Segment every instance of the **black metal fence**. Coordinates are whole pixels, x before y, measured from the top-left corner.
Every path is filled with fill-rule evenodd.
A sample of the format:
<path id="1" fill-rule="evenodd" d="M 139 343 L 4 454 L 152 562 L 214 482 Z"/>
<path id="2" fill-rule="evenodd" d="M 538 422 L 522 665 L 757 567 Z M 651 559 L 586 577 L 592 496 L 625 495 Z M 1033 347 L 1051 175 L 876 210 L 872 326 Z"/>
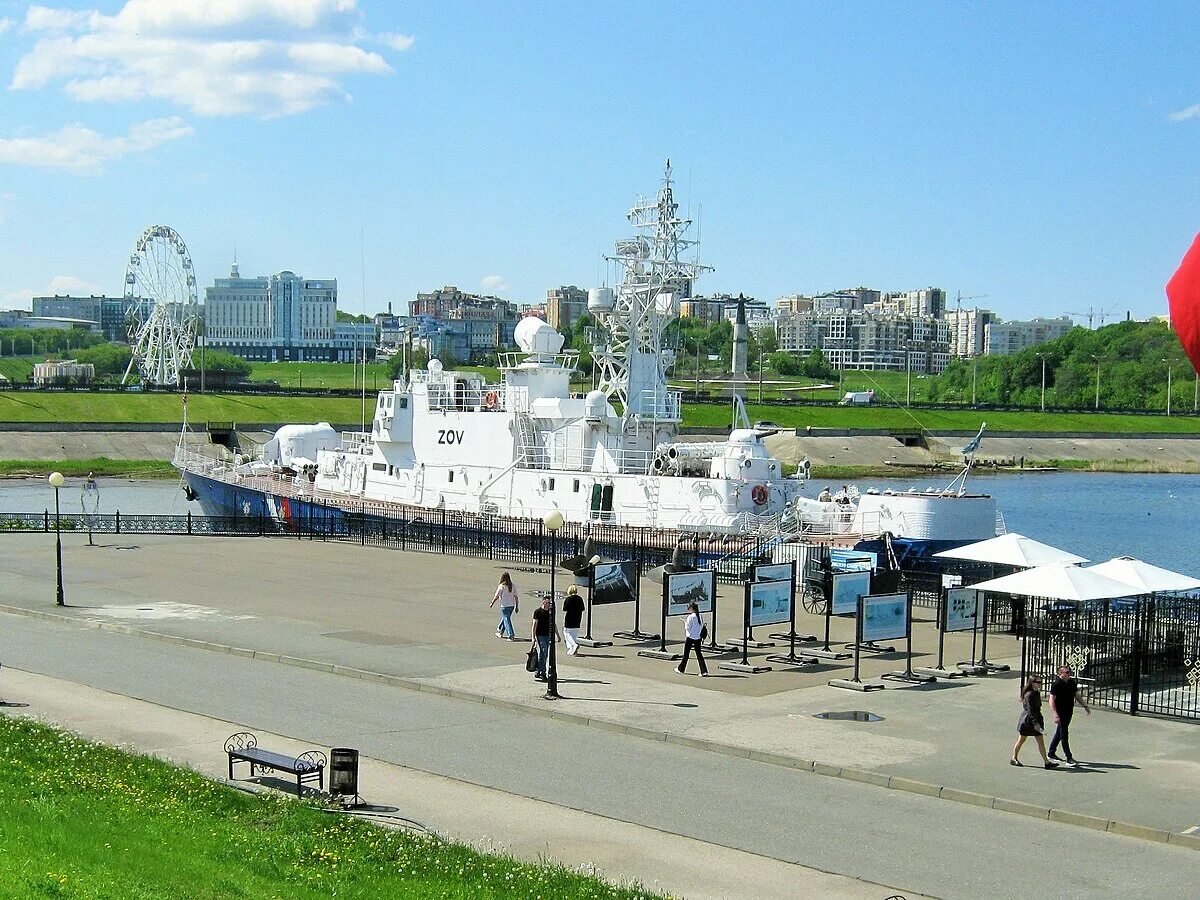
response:
<path id="1" fill-rule="evenodd" d="M 687 563 L 698 568 L 715 568 L 722 582 L 740 582 L 752 564 L 770 561 L 770 543 L 763 537 L 730 538 L 690 536 L 677 545 L 676 535 L 653 528 L 567 522 L 552 535 L 539 520 L 499 518 L 447 510 L 388 512 L 367 508 L 360 511 L 306 504 L 304 513 L 281 519 L 267 515 L 218 516 L 133 514 L 63 514 L 56 520 L 53 511 L 0 513 L 0 533 L 55 532 L 106 534 L 155 534 L 209 536 L 254 536 L 357 543 L 364 546 L 468 556 L 505 562 L 548 565 L 555 541 L 559 559 L 580 553 L 585 539 L 591 539 L 595 552 L 607 559 L 636 561 L 642 574 L 671 560 L 677 546 L 683 549 Z"/>
<path id="2" fill-rule="evenodd" d="M 1049 683 L 1061 665 L 1070 665 L 1087 688 L 1089 702 L 1135 714 L 1144 713 L 1187 719 L 1200 719 L 1200 597 L 1146 597 L 1137 599 L 1075 604 L 1028 605 L 1024 610 L 1023 674 L 1038 674 Z"/>

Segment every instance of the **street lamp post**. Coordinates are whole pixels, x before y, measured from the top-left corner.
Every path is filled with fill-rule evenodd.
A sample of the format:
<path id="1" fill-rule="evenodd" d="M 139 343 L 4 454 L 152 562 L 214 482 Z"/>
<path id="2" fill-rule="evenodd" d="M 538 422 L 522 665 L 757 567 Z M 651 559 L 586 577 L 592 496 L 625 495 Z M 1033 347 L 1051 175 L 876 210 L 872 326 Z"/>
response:
<path id="1" fill-rule="evenodd" d="M 1041 359 L 1041 402 L 1040 404 L 1041 412 L 1045 412 L 1046 371 L 1046 363 L 1044 355 L 1039 354 L 1039 358 Z"/>
<path id="2" fill-rule="evenodd" d="M 557 673 L 555 640 L 557 632 L 555 619 L 556 614 L 555 576 L 557 565 L 557 540 L 556 535 L 564 523 L 563 514 L 557 509 L 553 509 L 543 516 L 543 524 L 551 539 L 550 599 L 549 620 L 549 647 L 546 669 L 547 689 L 543 699 L 552 700 L 562 699 L 557 690 Z"/>
<path id="3" fill-rule="evenodd" d="M 56 562 L 57 584 L 56 603 L 60 606 L 65 606 L 63 583 L 60 518 L 59 489 L 63 486 L 65 479 L 61 472 L 54 471 L 48 477 L 49 484 L 55 489 L 55 522 L 56 544 Z"/>
<path id="4" fill-rule="evenodd" d="M 906 406 L 911 407 L 911 345 L 906 343 Z"/>
<path id="5" fill-rule="evenodd" d="M 973 408 L 976 405 L 977 389 L 977 359 L 972 359 L 972 387 L 971 404 Z"/>
<path id="6" fill-rule="evenodd" d="M 1167 390 L 1166 413 L 1167 417 L 1171 415 L 1172 385 L 1172 366 L 1170 362 L 1166 360 L 1163 361 L 1168 363 L 1168 377 Z"/>

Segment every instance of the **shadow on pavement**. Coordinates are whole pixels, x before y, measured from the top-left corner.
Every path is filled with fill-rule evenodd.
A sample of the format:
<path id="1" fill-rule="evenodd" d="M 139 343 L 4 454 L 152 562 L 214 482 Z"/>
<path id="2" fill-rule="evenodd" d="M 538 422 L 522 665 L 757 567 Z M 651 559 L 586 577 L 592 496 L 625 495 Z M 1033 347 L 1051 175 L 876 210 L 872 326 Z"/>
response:
<path id="1" fill-rule="evenodd" d="M 693 709 L 698 708 L 698 704 L 688 703 L 673 703 L 654 701 L 638 700 L 615 698 L 587 697 L 565 697 L 562 699 L 567 699 L 575 701 L 602 702 L 625 703 L 631 704 L 669 706 L 669 707 Z"/>

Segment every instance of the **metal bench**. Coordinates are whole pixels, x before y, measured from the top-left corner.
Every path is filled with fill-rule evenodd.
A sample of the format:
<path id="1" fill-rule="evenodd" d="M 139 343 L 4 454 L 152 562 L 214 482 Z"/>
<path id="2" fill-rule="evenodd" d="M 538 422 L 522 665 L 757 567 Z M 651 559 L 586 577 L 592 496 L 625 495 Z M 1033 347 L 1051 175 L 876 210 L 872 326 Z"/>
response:
<path id="1" fill-rule="evenodd" d="M 304 783 L 314 781 L 318 782 L 318 789 L 323 791 L 323 776 L 327 761 L 326 755 L 318 750 L 307 751 L 295 757 L 260 749 L 255 735 L 246 731 L 230 736 L 225 743 L 224 748 L 228 755 L 229 779 L 234 780 L 234 764 L 238 761 L 248 762 L 250 769 L 250 777 L 254 778 L 257 773 L 286 772 L 296 777 L 297 796 L 301 794 Z"/>

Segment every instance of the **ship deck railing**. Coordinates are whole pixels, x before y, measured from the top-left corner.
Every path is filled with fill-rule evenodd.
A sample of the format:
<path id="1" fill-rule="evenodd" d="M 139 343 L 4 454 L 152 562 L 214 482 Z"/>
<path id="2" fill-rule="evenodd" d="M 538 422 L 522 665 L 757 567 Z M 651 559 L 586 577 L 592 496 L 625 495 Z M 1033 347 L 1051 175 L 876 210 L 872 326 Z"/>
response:
<path id="1" fill-rule="evenodd" d="M 531 407 L 528 387 L 474 380 L 456 380 L 451 372 L 431 373 L 414 373 L 414 383 L 425 383 L 427 409 L 435 411 L 449 410 L 469 412 L 493 412 L 526 413 Z"/>
<path id="2" fill-rule="evenodd" d="M 499 366 L 502 370 L 514 369 L 527 362 L 535 362 L 547 367 L 557 367 L 573 371 L 577 366 L 581 351 L 571 350 L 553 354 L 545 353 L 528 353 L 524 351 L 502 351 L 497 354 Z"/>

